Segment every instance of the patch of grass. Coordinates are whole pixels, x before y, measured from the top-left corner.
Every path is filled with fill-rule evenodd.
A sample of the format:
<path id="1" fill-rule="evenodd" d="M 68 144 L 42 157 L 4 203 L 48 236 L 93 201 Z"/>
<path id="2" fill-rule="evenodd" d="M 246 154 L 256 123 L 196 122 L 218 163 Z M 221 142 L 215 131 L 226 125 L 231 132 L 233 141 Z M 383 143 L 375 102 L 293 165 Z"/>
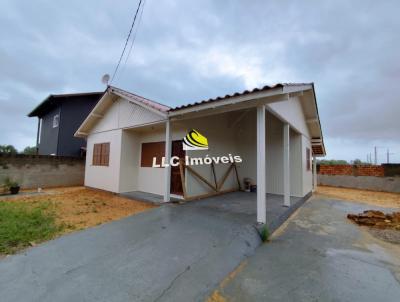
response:
<path id="1" fill-rule="evenodd" d="M 263 242 L 268 242 L 269 240 L 270 234 L 269 230 L 267 226 L 263 226 L 263 228 L 261 230 L 260 235 Z"/>
<path id="2" fill-rule="evenodd" d="M 48 203 L 42 203 L 38 205 L 30 206 L 26 204 L 7 202 L 0 202 L 0 253 L 7 254 L 11 254 L 17 251 L 33 244 L 54 238 L 57 233 L 61 232 L 64 226 L 56 224 L 55 219 L 56 216 L 54 210 L 51 210 Z"/>

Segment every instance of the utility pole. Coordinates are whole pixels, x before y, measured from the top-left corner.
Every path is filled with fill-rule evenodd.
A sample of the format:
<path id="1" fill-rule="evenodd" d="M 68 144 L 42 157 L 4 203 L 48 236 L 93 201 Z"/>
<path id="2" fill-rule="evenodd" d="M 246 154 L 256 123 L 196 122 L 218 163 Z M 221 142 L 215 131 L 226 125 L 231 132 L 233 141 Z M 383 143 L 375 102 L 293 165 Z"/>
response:
<path id="1" fill-rule="evenodd" d="M 374 149 L 374 162 L 376 166 L 377 164 L 377 146 L 375 146 Z"/>
<path id="2" fill-rule="evenodd" d="M 389 147 L 387 150 L 386 156 L 387 154 L 387 164 L 391 163 L 390 162 L 390 155 L 396 154 L 394 153 L 390 153 Z"/>

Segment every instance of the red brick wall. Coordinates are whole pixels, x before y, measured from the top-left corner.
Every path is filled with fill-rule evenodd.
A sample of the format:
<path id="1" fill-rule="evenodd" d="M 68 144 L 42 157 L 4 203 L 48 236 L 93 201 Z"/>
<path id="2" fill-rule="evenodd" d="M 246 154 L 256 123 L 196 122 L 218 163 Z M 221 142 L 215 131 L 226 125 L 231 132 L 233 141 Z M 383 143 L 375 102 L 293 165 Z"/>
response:
<path id="1" fill-rule="evenodd" d="M 318 170 L 318 174 L 327 175 L 342 175 L 365 176 L 373 176 L 384 177 L 384 167 L 380 166 L 370 165 L 319 165 Z"/>
<path id="2" fill-rule="evenodd" d="M 357 167 L 356 172 L 358 176 L 376 176 L 383 177 L 384 175 L 384 169 L 382 166 L 366 165 L 361 165 L 359 166 L 355 166 Z"/>

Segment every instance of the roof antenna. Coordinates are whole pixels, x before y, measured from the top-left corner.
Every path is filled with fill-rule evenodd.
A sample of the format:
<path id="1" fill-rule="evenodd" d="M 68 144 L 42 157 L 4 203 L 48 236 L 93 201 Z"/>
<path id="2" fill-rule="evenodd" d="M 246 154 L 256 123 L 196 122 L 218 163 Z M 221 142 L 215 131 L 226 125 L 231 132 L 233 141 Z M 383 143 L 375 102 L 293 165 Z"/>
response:
<path id="1" fill-rule="evenodd" d="M 110 80 L 110 76 L 109 74 L 105 74 L 105 76 L 104 74 L 101 80 L 102 83 L 108 86 L 109 80 Z"/>

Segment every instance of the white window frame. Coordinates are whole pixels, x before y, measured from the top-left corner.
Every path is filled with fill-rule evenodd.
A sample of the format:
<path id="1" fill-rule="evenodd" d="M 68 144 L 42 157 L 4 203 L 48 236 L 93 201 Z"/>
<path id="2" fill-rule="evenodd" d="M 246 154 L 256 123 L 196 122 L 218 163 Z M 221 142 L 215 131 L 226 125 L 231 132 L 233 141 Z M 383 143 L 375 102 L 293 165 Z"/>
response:
<path id="1" fill-rule="evenodd" d="M 60 117 L 59 114 L 55 114 L 57 115 L 54 115 L 53 120 L 53 128 L 57 128 L 59 125 L 59 121 Z"/>

